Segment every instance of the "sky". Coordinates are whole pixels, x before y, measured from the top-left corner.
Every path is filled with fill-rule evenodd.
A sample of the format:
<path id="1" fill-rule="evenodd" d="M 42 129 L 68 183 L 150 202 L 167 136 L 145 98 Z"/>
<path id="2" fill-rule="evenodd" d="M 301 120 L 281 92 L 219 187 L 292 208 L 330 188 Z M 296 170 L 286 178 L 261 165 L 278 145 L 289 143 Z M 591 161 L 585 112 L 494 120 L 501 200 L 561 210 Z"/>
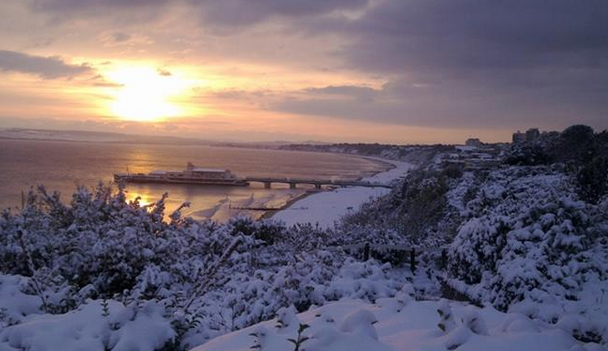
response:
<path id="1" fill-rule="evenodd" d="M 468 137 L 478 137 L 487 142 L 508 141 L 515 130 L 538 127 L 542 130 L 561 130 L 572 124 L 587 124 L 599 131 L 608 128 L 608 1 L 602 0 L 253 0 L 1 0 L 0 11 L 0 127 L 101 131 L 239 141 L 311 141 L 409 143 L 461 143 Z"/>

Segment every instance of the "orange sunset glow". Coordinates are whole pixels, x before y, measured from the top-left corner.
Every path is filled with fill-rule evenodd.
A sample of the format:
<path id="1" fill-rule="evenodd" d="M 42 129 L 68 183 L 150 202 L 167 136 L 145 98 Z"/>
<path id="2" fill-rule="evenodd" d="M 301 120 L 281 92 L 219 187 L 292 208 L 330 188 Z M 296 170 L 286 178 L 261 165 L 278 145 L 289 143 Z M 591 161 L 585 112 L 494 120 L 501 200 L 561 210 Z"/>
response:
<path id="1" fill-rule="evenodd" d="M 109 1 L 29 0 L 1 2 L 0 9 L 5 20 L 0 26 L 0 127 L 82 130 L 180 136 L 229 141 L 309 140 L 408 143 L 460 142 L 473 135 L 489 141 L 506 141 L 514 129 L 530 126 L 559 130 L 572 123 L 574 110 L 591 126 L 606 128 L 601 88 L 605 74 L 588 60 L 564 60 L 555 49 L 527 49 L 535 34 L 543 35 L 541 24 L 530 22 L 521 41 L 521 45 L 485 39 L 476 32 L 467 36 L 465 22 L 450 22 L 448 13 L 429 5 L 419 16 L 407 5 L 384 0 L 282 6 L 266 4 L 258 8 L 240 0 L 222 4 L 204 1 Z M 542 58 L 549 63 L 541 71 L 526 63 Z M 446 32 L 459 38 L 456 47 L 443 42 Z M 424 27 L 425 17 L 441 17 L 434 28 Z M 576 70 L 589 79 L 572 80 L 569 72 Z M 508 73 L 498 56 L 511 63 Z"/>

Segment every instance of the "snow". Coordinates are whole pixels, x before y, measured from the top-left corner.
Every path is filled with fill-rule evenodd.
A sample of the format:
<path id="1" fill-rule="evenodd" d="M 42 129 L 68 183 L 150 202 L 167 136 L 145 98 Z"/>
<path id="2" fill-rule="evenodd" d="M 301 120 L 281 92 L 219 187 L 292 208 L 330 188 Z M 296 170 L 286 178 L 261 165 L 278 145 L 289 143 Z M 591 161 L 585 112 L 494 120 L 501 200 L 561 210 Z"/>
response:
<path id="1" fill-rule="evenodd" d="M 474 151 L 478 149 L 479 148 L 475 146 L 459 145 L 455 145 L 455 147 L 457 150 L 464 151 Z"/>
<path id="2" fill-rule="evenodd" d="M 162 349 L 229 350 L 425 350 L 606 350 L 608 311 L 606 282 L 608 201 L 596 205 L 584 204 L 573 195 L 568 178 L 547 168 L 497 169 L 482 177 L 470 173 L 448 180 L 447 204 L 463 218 L 449 251 L 449 272 L 435 271 L 434 256 L 422 254 L 415 274 L 406 267 L 371 260 L 362 262 L 340 249 L 364 240 L 393 245 L 393 240 L 375 241 L 380 234 L 363 226 L 361 231 L 320 230 L 311 226 L 284 227 L 275 223 L 236 218 L 223 224 L 196 222 L 171 213 L 169 222 L 164 221 L 164 198 L 146 207 L 127 202 L 122 190 L 114 195 L 102 185 L 92 193 L 80 188 L 68 206 L 44 191 L 38 197 L 30 193 L 22 213 L 0 215 L 0 351 L 31 350 L 134 350 L 149 351 Z M 352 194 L 340 204 L 351 207 L 368 188 L 349 188 L 315 194 L 294 207 L 316 197 L 306 211 L 315 222 L 330 226 L 340 211 L 327 205 L 340 202 L 341 193 Z M 444 299 L 437 300 L 441 282 L 477 301 L 483 308 Z M 399 162 L 394 169 L 366 180 L 388 182 L 406 173 L 413 165 Z M 421 175 L 420 188 L 434 188 L 437 178 Z M 253 196 L 244 203 L 256 203 Z"/>
<path id="3" fill-rule="evenodd" d="M 520 313 L 501 313 L 490 307 L 481 308 L 457 302 L 439 301 L 415 301 L 409 298 L 402 309 L 396 308 L 399 298 L 383 298 L 372 304 L 358 300 L 346 299 L 298 314 L 288 326 L 277 328 L 277 318 L 230 334 L 221 336 L 192 351 L 243 351 L 255 348 L 267 351 L 294 350 L 294 346 L 288 339 L 296 339 L 298 328 L 301 324 L 309 325 L 303 331 L 301 339 L 307 338 L 301 345 L 300 350 L 362 351 L 375 350 L 440 350 L 453 349 L 473 351 L 491 351 L 588 350 L 607 350 L 600 345 L 580 342 L 571 337 L 567 330 L 560 325 L 549 325 L 532 320 Z M 453 314 L 453 328 L 444 332 L 437 326 L 440 319 L 439 310 L 450 310 Z"/>
<path id="4" fill-rule="evenodd" d="M 10 328 L 0 331 L 0 351 L 17 350 L 55 351 L 108 350 L 119 351 L 142 350 L 154 350 L 159 349 L 174 338 L 174 334 L 163 314 L 163 307 L 153 302 L 146 302 L 137 310 L 132 306 L 126 306 L 114 301 L 107 302 L 107 315 L 104 311 L 103 302 L 98 300 L 90 302 L 73 311 L 58 315 L 38 315 Z"/>
<path id="5" fill-rule="evenodd" d="M 27 286 L 28 279 L 20 276 L 6 275 L 0 275 L 0 331 L 4 326 L 2 322 L 3 320 L 10 324 L 21 322 L 26 315 L 40 313 L 40 308 L 42 303 L 39 297 L 26 294 L 21 291 Z"/>
<path id="6" fill-rule="evenodd" d="M 338 188 L 333 190 L 316 193 L 308 196 L 294 203 L 289 207 L 278 212 L 272 216 L 273 219 L 285 222 L 286 225 L 302 224 L 307 223 L 318 225 L 322 228 L 329 228 L 333 226 L 335 222 L 345 215 L 355 211 L 364 203 L 373 199 L 389 193 L 390 189 L 383 188 L 349 187 L 347 188 Z M 392 164 L 394 167 L 385 172 L 382 172 L 370 177 L 364 178 L 362 180 L 375 183 L 388 184 L 406 175 L 415 165 L 411 163 L 369 157 L 369 158 Z"/>
<path id="7" fill-rule="evenodd" d="M 448 195 L 449 202 L 465 219 L 459 229 L 449 250 L 451 275 L 457 279 L 448 278 L 448 285 L 478 301 L 491 303 L 502 310 L 517 312 L 551 323 L 566 318 L 579 324 L 577 328 L 570 328 L 570 332 L 584 338 L 606 338 L 608 334 L 608 304 L 604 303 L 607 291 L 606 285 L 608 254 L 603 226 L 607 220 L 605 207 L 585 203 L 577 199 L 568 176 L 545 167 L 517 167 L 491 171 L 483 182 L 476 182 L 465 174 L 460 185 L 456 186 Z M 465 203 L 457 199 L 466 187 L 479 188 L 472 200 Z"/>
<path id="8" fill-rule="evenodd" d="M 380 188 L 372 188 L 355 187 L 351 188 L 340 188 L 333 190 L 314 194 L 296 202 L 286 209 L 282 210 L 275 214 L 272 218 L 284 222 L 289 226 L 299 223 L 306 223 L 317 224 L 323 228 L 329 228 L 340 218 L 350 212 L 354 211 L 362 204 L 370 199 L 384 195 L 388 193 L 388 189 Z"/>

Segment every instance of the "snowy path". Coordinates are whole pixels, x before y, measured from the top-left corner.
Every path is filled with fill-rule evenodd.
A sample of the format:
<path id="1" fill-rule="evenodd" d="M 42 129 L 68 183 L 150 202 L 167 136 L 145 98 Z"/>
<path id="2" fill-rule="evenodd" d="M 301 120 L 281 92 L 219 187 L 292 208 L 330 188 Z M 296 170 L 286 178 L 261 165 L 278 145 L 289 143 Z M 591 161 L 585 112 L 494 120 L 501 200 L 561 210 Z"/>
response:
<path id="1" fill-rule="evenodd" d="M 326 228 L 330 227 L 339 219 L 346 214 L 352 211 L 356 211 L 362 204 L 371 198 L 375 198 L 388 193 L 390 189 L 380 188 L 351 187 L 349 188 L 340 188 L 330 191 L 326 191 L 311 195 L 294 203 L 289 207 L 277 213 L 271 218 L 285 222 L 288 225 L 293 225 L 299 223 L 306 223 L 317 224 L 321 227 Z M 369 158 L 393 164 L 394 168 L 363 179 L 372 182 L 382 183 L 386 184 L 404 175 L 416 165 L 410 163 L 376 158 Z"/>

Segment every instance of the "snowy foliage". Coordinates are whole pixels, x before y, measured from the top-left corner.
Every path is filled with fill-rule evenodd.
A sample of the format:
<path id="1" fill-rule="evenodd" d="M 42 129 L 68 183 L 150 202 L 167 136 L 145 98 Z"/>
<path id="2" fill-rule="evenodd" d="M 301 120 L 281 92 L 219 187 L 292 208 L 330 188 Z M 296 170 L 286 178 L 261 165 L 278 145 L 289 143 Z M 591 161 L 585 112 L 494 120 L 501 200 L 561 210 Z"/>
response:
<path id="1" fill-rule="evenodd" d="M 449 250 L 451 285 L 474 300 L 491 302 L 498 309 L 527 309 L 526 313 L 550 321 L 557 320 L 560 314 L 566 311 L 591 315 L 593 300 L 603 299 L 603 292 L 595 291 L 590 302 L 588 294 L 599 283 L 608 286 L 608 215 L 606 202 L 597 206 L 578 200 L 568 176 L 547 167 L 516 167 L 492 172 L 479 184 L 476 197 L 467 203 L 461 214 L 466 218 Z M 605 330 L 608 325 L 605 321 L 599 325 L 591 327 Z"/>
<path id="2" fill-rule="evenodd" d="M 140 315 L 153 319 L 162 331 L 154 332 L 154 345 L 139 346 L 141 350 L 186 348 L 200 344 L 213 337 L 273 318 L 281 308 L 295 306 L 299 311 L 345 297 L 359 298 L 371 301 L 396 294 L 405 279 L 405 274 L 374 262 L 358 262 L 342 253 L 339 247 L 332 247 L 327 232 L 305 225 L 288 229 L 274 222 L 255 222 L 245 218 L 237 218 L 223 225 L 180 218 L 179 211 L 164 217 L 164 198 L 148 206 L 141 206 L 138 201 L 127 202 L 121 189 L 115 194 L 108 188 L 100 185 L 92 192 L 82 188 L 75 193 L 69 205 L 61 202 L 58 194 L 49 194 L 43 189 L 29 194 L 25 208 L 16 214 L 5 210 L 0 219 L 0 287 L 0 296 L 11 296 L 0 300 L 0 344 L 21 345 L 12 347 L 30 347 L 46 334 L 32 331 L 33 326 L 43 321 L 59 334 L 64 321 L 76 321 L 86 314 L 100 314 L 85 328 L 100 337 L 97 350 L 121 350 L 132 328 L 141 328 L 122 320 L 137 322 Z M 79 336 L 70 334 L 64 342 L 77 349 Z"/>
<path id="3" fill-rule="evenodd" d="M 308 224 L 288 227 L 276 222 L 236 218 L 224 224 L 182 218 L 179 210 L 165 215 L 165 196 L 149 206 L 127 201 L 121 188 L 116 193 L 101 184 L 91 191 L 80 187 L 68 204 L 43 189 L 29 192 L 22 211 L 4 211 L 0 216 L 0 350 L 182 350 L 206 343 L 200 350 L 230 350 L 218 336 L 242 329 L 233 346 L 264 350 L 388 350 L 401 347 L 397 340 L 410 340 L 410 349 L 439 349 L 486 350 L 501 344 L 513 349 L 533 349 L 540 339 L 550 349 L 602 350 L 608 339 L 608 198 L 603 194 L 607 164 L 601 157 L 580 151 L 588 147 L 598 150 L 608 145 L 607 133 L 599 133 L 591 144 L 563 154 L 571 160 L 586 156 L 588 163 L 508 166 L 485 171 L 465 171 L 454 168 L 425 167 L 411 173 L 386 196 L 373 199 L 330 230 Z M 360 262 L 347 252 L 366 243 L 382 246 L 401 245 L 417 247 L 419 267 L 416 275 L 403 267 L 374 261 Z M 540 147 L 566 145 L 589 131 L 578 127 L 563 133 L 547 135 Z M 461 305 L 448 300 L 419 302 L 415 299 L 437 300 L 440 283 L 443 294 L 457 293 L 484 308 Z M 447 270 L 442 272 L 436 262 L 442 248 L 447 248 Z"/>
<path id="4" fill-rule="evenodd" d="M 557 163 L 566 165 L 576 187 L 577 193 L 582 200 L 597 204 L 604 195 L 608 194 L 608 130 L 596 134 L 591 127 L 584 125 L 573 125 L 560 132 L 542 133 L 537 140 L 516 144 L 505 155 L 505 163 L 511 165 L 548 165 Z"/>
<path id="5" fill-rule="evenodd" d="M 389 195 L 368 203 L 358 212 L 346 217 L 336 230 L 341 238 L 364 238 L 367 242 L 414 245 L 438 260 L 436 247 L 448 247 L 448 270 L 444 273 L 429 266 L 431 276 L 437 276 L 445 294 L 454 298 L 464 298 L 477 303 L 490 303 L 500 310 L 514 310 L 555 324 L 563 314 L 577 316 L 581 326 L 571 332 L 583 340 L 608 341 L 608 261 L 608 198 L 600 196 L 597 204 L 581 200 L 577 181 L 562 163 L 544 166 L 512 166 L 483 171 L 467 171 L 459 173 L 449 169 L 420 169 L 406 177 L 402 185 L 392 190 Z"/>
<path id="6" fill-rule="evenodd" d="M 386 196 L 364 204 L 358 212 L 345 216 L 336 230 L 341 238 L 358 238 L 362 241 L 383 244 L 410 244 L 419 246 L 436 247 L 451 241 L 460 222 L 449 202 L 448 191 L 459 183 L 463 173 L 448 169 L 439 171 L 433 170 L 419 169 L 412 172 Z"/>

